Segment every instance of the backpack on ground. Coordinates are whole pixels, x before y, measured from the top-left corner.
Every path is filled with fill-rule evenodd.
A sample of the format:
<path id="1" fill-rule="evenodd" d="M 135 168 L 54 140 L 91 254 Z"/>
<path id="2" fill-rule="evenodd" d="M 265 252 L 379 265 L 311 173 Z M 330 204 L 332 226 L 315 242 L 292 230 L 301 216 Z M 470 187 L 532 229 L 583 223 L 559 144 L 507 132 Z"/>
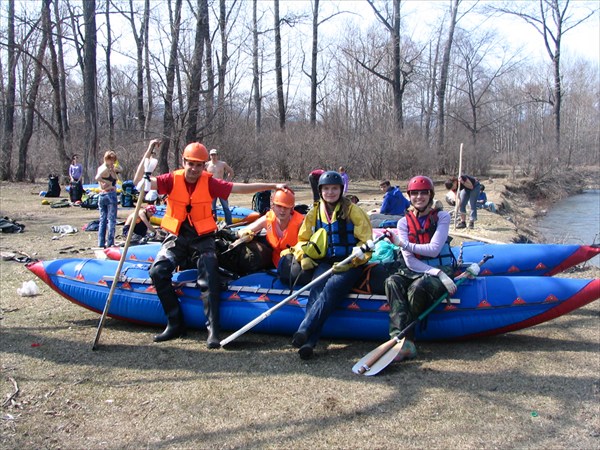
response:
<path id="1" fill-rule="evenodd" d="M 59 197 L 61 192 L 61 190 L 59 182 L 59 176 L 54 174 L 50 174 L 48 178 L 48 189 L 45 195 L 45 197 Z"/>
<path id="2" fill-rule="evenodd" d="M 74 203 L 78 201 L 81 201 L 83 194 L 83 188 L 81 182 L 77 181 L 72 181 L 70 184 L 69 194 L 70 198 L 70 201 Z"/>
<path id="3" fill-rule="evenodd" d="M 0 218 L 0 229 L 2 233 L 19 233 L 23 231 L 25 227 L 25 225 L 16 222 L 12 220 L 7 217 L 2 217 L 4 218 Z"/>
<path id="4" fill-rule="evenodd" d="M 82 231 L 98 231 L 99 229 L 99 219 L 95 219 L 82 226 Z"/>
<path id="5" fill-rule="evenodd" d="M 89 196 L 82 201 L 81 206 L 82 208 L 93 209 L 98 209 L 99 194 L 90 194 Z"/>
<path id="6" fill-rule="evenodd" d="M 266 191 L 261 191 L 254 194 L 252 200 L 252 209 L 258 212 L 262 215 L 266 213 L 270 209 L 271 193 L 271 189 Z"/>

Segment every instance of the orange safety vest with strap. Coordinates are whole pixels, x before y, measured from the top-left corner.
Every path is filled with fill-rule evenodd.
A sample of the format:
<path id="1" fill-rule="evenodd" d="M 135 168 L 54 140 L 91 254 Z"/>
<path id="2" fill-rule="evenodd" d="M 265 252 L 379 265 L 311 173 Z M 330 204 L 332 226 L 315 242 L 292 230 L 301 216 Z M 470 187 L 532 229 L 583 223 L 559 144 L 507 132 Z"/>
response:
<path id="1" fill-rule="evenodd" d="M 212 174 L 203 171 L 195 186 L 194 190 L 190 196 L 186 186 L 184 169 L 173 171 L 173 186 L 172 190 L 169 194 L 165 215 L 161 223 L 161 227 L 173 234 L 178 235 L 183 222 L 188 220 L 199 235 L 204 235 L 216 231 L 217 227 L 212 212 L 212 198 L 209 192 L 208 181 Z"/>
<path id="2" fill-rule="evenodd" d="M 280 259 L 280 254 L 282 250 L 294 246 L 298 241 L 298 233 L 304 219 L 303 215 L 297 212 L 293 212 L 287 227 L 283 232 L 283 236 L 279 237 L 276 231 L 276 214 L 271 210 L 266 213 L 266 237 L 267 241 L 273 249 L 272 258 L 274 266 L 277 267 Z"/>

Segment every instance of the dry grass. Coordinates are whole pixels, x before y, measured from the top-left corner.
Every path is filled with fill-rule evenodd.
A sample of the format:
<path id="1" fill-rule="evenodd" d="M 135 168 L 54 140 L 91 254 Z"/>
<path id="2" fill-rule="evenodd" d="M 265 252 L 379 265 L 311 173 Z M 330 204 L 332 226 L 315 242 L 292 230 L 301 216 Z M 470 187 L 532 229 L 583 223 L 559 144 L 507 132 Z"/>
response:
<path id="1" fill-rule="evenodd" d="M 528 330 L 483 340 L 460 343 L 422 343 L 418 360 L 393 366 L 375 378 L 357 377 L 350 370 L 354 362 L 378 344 L 370 342 L 324 340 L 314 360 L 302 362 L 289 343 L 289 338 L 248 333 L 224 350 L 205 349 L 206 332 L 192 331 L 187 338 L 155 345 L 150 339 L 155 330 L 107 319 L 99 350 L 91 351 L 99 316 L 69 303 L 40 282 L 41 296 L 19 298 L 15 289 L 33 276 L 18 262 L 1 262 L 1 333 L 0 338 L 2 411 L 0 448 L 12 449 L 31 448 L 95 449 L 256 448 L 544 448 L 598 448 L 600 443 L 600 301 L 572 313 Z M 51 224 L 69 224 L 79 227 L 98 215 L 78 208 L 54 209 L 40 205 L 40 198 L 30 193 L 44 189 L 43 185 L 1 185 L 0 212 L 28 225 L 23 235 L 0 235 L 1 250 L 23 250 L 42 259 L 65 257 L 76 250 L 76 256 L 91 257 L 96 233 L 81 233 L 52 241 Z M 514 224 L 482 215 L 478 233 L 484 233 L 485 223 L 507 242 L 516 232 Z M 377 188 L 357 194 L 363 201 L 380 199 Z M 589 269 L 569 276 L 599 277 L 599 270 Z M 232 199 L 236 205 L 249 206 L 249 196 Z M 310 197 L 305 187 L 299 190 L 300 199 Z"/>

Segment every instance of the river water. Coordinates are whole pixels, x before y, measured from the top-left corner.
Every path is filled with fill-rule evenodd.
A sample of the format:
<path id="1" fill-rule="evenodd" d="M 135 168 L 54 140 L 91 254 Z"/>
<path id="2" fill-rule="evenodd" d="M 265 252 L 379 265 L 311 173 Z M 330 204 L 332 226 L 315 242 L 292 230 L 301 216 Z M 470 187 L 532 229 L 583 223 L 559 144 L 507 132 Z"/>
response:
<path id="1" fill-rule="evenodd" d="M 575 244 L 585 244 L 600 243 L 600 190 L 586 190 L 581 194 L 569 197 L 555 204 L 549 212 L 537 223 L 537 227 L 548 243 Z M 600 268 L 600 254 L 590 261 Z"/>

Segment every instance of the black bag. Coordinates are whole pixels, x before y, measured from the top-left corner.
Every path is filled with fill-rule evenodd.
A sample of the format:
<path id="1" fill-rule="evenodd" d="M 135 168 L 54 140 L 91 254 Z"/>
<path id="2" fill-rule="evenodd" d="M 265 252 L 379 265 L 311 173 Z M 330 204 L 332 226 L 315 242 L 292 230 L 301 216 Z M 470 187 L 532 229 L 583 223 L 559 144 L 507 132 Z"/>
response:
<path id="1" fill-rule="evenodd" d="M 76 181 L 72 181 L 70 184 L 69 197 L 70 195 L 70 201 L 74 203 L 78 201 L 81 201 L 83 194 L 83 188 L 81 182 Z"/>
<path id="2" fill-rule="evenodd" d="M 254 194 L 252 200 L 252 209 L 258 212 L 262 215 L 266 213 L 266 212 L 270 210 L 271 193 L 270 189 L 266 191 L 261 191 Z"/>
<path id="3" fill-rule="evenodd" d="M 223 229 L 217 232 L 215 242 L 219 266 L 238 275 L 242 275 L 272 268 L 272 249 L 270 245 L 260 237 L 259 237 L 248 243 L 239 245 L 230 250 L 229 245 L 237 239 L 236 233 L 230 230 Z"/>
<path id="4" fill-rule="evenodd" d="M 19 233 L 23 231 L 25 227 L 25 225 L 16 222 L 6 217 L 3 218 L 0 218 L 0 229 L 2 233 Z"/>
<path id="5" fill-rule="evenodd" d="M 314 270 L 314 269 L 307 271 L 302 270 L 299 262 L 295 258 L 293 254 L 287 254 L 281 258 L 277 269 L 278 275 L 281 281 L 292 288 L 303 286 L 311 282 Z"/>
<path id="6" fill-rule="evenodd" d="M 99 194 L 90 194 L 86 199 L 82 201 L 81 206 L 82 208 L 93 209 L 98 209 Z"/>
<path id="7" fill-rule="evenodd" d="M 50 174 L 48 178 L 48 189 L 45 195 L 45 197 L 59 197 L 61 192 L 58 175 Z"/>

